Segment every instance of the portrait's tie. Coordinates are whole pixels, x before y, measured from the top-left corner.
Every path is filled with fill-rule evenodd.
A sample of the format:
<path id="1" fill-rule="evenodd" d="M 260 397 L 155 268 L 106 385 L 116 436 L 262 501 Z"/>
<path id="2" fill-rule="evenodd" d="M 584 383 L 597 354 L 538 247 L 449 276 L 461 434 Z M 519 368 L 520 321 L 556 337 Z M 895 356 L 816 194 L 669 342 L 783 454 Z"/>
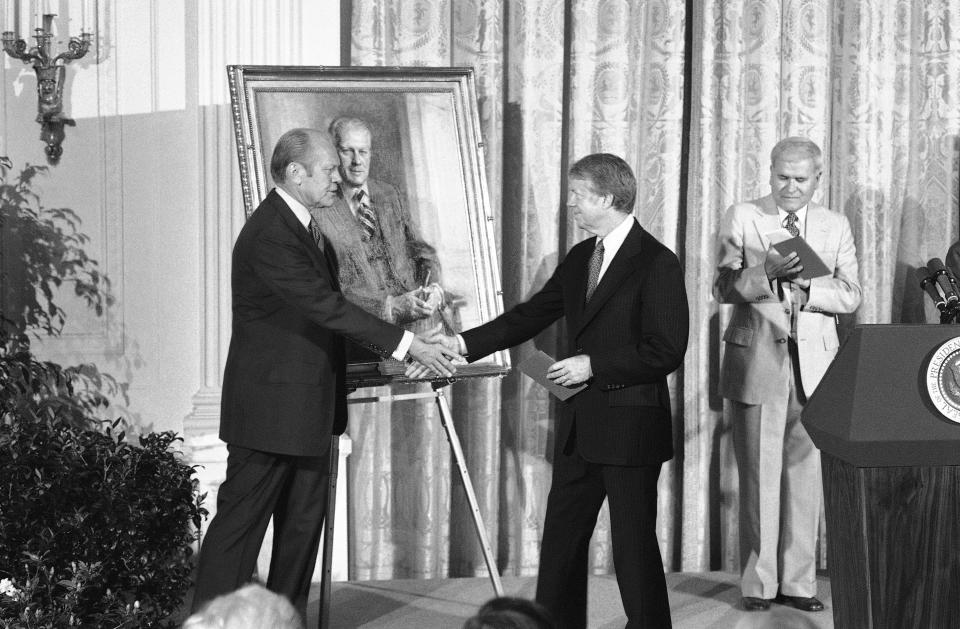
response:
<path id="1" fill-rule="evenodd" d="M 795 212 L 788 212 L 786 217 L 784 220 L 784 226 L 791 235 L 795 237 L 799 235 L 799 229 L 797 225 L 798 220 Z"/>
<path id="2" fill-rule="evenodd" d="M 366 238 L 371 238 L 376 232 L 376 219 L 375 215 L 369 206 L 368 197 L 362 188 L 356 192 L 355 197 L 357 204 L 357 217 L 363 228 Z"/>
<path id="3" fill-rule="evenodd" d="M 602 240 L 598 240 L 588 265 L 588 280 L 585 298 L 585 302 L 589 302 L 598 284 L 600 274 L 600 270 L 602 266 L 604 253 L 604 246 Z"/>

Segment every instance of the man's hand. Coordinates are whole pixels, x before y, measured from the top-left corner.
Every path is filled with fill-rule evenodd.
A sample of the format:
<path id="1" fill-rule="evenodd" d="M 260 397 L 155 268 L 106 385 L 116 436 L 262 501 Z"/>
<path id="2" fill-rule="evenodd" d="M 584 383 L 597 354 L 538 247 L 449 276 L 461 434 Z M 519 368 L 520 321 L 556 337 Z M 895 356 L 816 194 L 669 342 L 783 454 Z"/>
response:
<path id="1" fill-rule="evenodd" d="M 462 351 L 464 351 L 457 337 L 453 335 L 448 335 L 438 331 L 426 337 L 425 340 L 431 343 L 438 343 L 450 350 L 457 353 L 459 358 Z"/>
<path id="2" fill-rule="evenodd" d="M 420 297 L 425 303 L 427 308 L 431 309 L 431 313 L 439 309 L 443 308 L 445 298 L 443 289 L 438 283 L 434 282 L 419 288 Z"/>
<path id="3" fill-rule="evenodd" d="M 557 362 L 549 367 L 547 373 L 547 377 L 554 382 L 563 386 L 576 386 L 589 380 L 593 375 L 590 357 L 584 354 L 580 354 Z"/>
<path id="4" fill-rule="evenodd" d="M 407 323 L 429 317 L 437 310 L 442 301 L 436 297 L 433 291 L 418 288 L 405 293 L 387 298 L 388 319 L 397 323 Z"/>
<path id="5" fill-rule="evenodd" d="M 409 356 L 413 358 L 420 365 L 412 364 L 407 368 L 408 375 L 414 368 L 422 368 L 421 374 L 425 374 L 428 370 L 442 377 L 452 377 L 456 370 L 453 362 L 461 357 L 459 353 L 449 349 L 440 343 L 431 343 L 416 335 L 408 351 Z"/>
<path id="6" fill-rule="evenodd" d="M 457 363 L 464 363 L 463 357 L 460 354 L 460 344 L 457 338 L 453 336 L 443 334 L 438 332 L 433 334 L 426 338 L 420 337 L 428 344 L 434 344 L 449 352 L 448 356 L 452 354 L 452 361 L 454 364 L 454 369 Z M 405 376 L 410 379 L 418 379 L 427 376 L 431 371 L 435 371 L 425 366 L 419 362 L 414 362 L 409 364 L 405 372 Z"/>
<path id="7" fill-rule="evenodd" d="M 803 270 L 798 252 L 792 252 L 785 257 L 780 254 L 772 245 L 768 250 L 764 262 L 764 267 L 768 280 L 772 280 L 780 278 L 789 280 L 793 278 Z"/>

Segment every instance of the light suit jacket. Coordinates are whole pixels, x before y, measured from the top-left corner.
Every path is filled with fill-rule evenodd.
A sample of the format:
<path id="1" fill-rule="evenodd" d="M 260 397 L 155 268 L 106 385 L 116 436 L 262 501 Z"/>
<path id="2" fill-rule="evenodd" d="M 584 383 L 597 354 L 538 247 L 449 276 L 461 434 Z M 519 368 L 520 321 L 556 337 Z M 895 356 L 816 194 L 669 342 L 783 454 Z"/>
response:
<path id="1" fill-rule="evenodd" d="M 720 392 L 723 397 L 749 404 L 765 403 L 782 394 L 784 382 L 790 377 L 788 346 L 791 307 L 782 294 L 788 286 L 768 281 L 763 264 L 771 242 L 767 235 L 782 228 L 777 208 L 771 195 L 760 199 L 731 206 L 723 218 L 718 238 L 718 267 L 713 292 L 718 302 L 734 304 L 732 317 L 723 336 L 724 354 L 720 375 Z M 803 391 L 808 397 L 817 386 L 839 347 L 835 314 L 854 312 L 861 300 L 855 245 L 847 217 L 810 202 L 807 209 L 805 239 L 831 270 L 833 274 L 812 279 L 807 302 L 798 313 L 797 342 Z"/>
<path id="2" fill-rule="evenodd" d="M 381 317 L 387 315 L 383 311 L 387 296 L 405 293 L 419 287 L 415 264 L 416 244 L 421 242 L 400 199 L 399 191 L 391 184 L 370 179 L 367 183 L 371 208 L 377 218 L 383 238 L 384 253 L 389 272 L 385 273 L 370 258 L 370 248 L 365 242 L 361 225 L 351 211 L 348 201 L 338 194 L 333 207 L 311 212 L 325 237 L 329 239 L 336 252 L 340 282 L 344 293 L 350 301 Z"/>

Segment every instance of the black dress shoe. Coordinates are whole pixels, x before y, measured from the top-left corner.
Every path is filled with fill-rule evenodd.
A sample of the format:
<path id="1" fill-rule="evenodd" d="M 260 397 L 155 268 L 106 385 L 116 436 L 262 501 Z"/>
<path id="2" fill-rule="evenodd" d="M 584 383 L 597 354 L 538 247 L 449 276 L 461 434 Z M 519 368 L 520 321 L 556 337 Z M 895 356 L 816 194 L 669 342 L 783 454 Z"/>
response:
<path id="1" fill-rule="evenodd" d="M 771 605 L 771 600 L 762 598 L 745 596 L 741 598 L 743 606 L 746 611 L 768 611 Z"/>
<path id="2" fill-rule="evenodd" d="M 815 597 L 804 597 L 779 594 L 775 600 L 779 604 L 790 605 L 802 611 L 811 612 L 815 612 L 824 610 L 824 606 L 822 602 Z"/>

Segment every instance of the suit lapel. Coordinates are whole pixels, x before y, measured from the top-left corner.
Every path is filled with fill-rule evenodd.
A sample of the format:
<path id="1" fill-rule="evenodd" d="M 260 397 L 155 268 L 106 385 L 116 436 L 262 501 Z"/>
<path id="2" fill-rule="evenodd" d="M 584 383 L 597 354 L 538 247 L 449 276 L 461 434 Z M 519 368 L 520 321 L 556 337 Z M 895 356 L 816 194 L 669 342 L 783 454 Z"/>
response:
<path id="1" fill-rule="evenodd" d="M 811 248 L 823 258 L 823 254 L 826 250 L 831 228 L 830 213 L 826 208 L 811 203 L 808 207 L 806 219 L 806 239 Z M 825 262 L 829 263 L 825 258 Z"/>
<path id="2" fill-rule="evenodd" d="M 769 234 L 783 228 L 780 222 L 779 213 L 772 197 L 768 195 L 759 200 L 756 206 L 758 209 L 758 214 L 754 222 L 754 227 L 760 240 L 763 251 L 769 249 L 771 242 Z"/>
<path id="3" fill-rule="evenodd" d="M 612 297 L 628 276 L 636 272 L 637 268 L 634 260 L 641 252 L 642 228 L 635 221 L 629 233 L 600 280 L 590 302 L 584 306 L 582 317 L 577 327 L 578 332 L 589 323 L 606 302 Z M 579 295 L 579 302 L 583 302 L 586 290 L 587 263 L 583 264 L 582 285 L 576 287 L 575 295 Z"/>
<path id="4" fill-rule="evenodd" d="M 327 270 L 331 278 L 331 283 L 336 291 L 340 289 L 337 277 L 335 257 L 332 260 L 328 252 L 332 253 L 332 246 L 328 239 L 324 238 L 325 245 L 323 253 L 318 247 L 311 234 L 302 224 L 284 200 L 273 190 L 270 194 L 274 196 L 273 203 L 279 217 L 308 251 L 310 255 L 318 266 Z"/>
<path id="5" fill-rule="evenodd" d="M 571 251 L 564 263 L 569 264 L 570 272 L 570 309 L 567 317 L 569 325 L 573 328 L 579 329 L 585 306 L 584 299 L 586 290 L 589 258 L 596 240 L 592 238 L 584 242 L 589 244 Z"/>

